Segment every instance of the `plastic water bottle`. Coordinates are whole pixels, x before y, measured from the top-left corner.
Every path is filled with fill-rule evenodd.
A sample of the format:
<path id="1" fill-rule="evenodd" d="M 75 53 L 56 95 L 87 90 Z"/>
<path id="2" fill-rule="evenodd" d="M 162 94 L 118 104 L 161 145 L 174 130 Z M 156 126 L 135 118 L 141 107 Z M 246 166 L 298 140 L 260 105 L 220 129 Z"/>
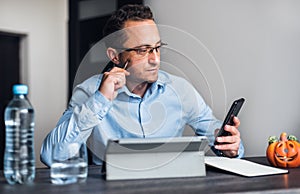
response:
<path id="1" fill-rule="evenodd" d="M 28 89 L 27 85 L 19 84 L 13 86 L 13 99 L 10 101 L 5 110 L 5 117 L 4 115 L 6 130 L 6 139 L 4 159 L 4 174 L 6 179 L 9 184 L 16 184 L 14 183 L 24 184 L 33 182 L 35 177 L 35 163 L 34 140 L 34 110 L 28 99 L 27 100 Z"/>

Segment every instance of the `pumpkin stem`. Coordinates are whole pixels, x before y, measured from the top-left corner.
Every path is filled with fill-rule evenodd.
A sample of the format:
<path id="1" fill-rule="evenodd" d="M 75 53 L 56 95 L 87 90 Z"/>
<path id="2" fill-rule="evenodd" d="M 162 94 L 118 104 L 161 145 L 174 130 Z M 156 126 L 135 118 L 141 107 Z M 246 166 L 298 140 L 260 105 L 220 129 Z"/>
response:
<path id="1" fill-rule="evenodd" d="M 270 136 L 268 140 L 269 145 L 275 142 L 278 142 L 278 138 L 275 136 Z"/>
<path id="2" fill-rule="evenodd" d="M 298 141 L 297 137 L 293 135 L 290 135 L 286 138 L 289 140 L 293 141 L 297 141 L 298 143 Z"/>
<path id="3" fill-rule="evenodd" d="M 283 132 L 282 134 L 281 132 L 280 139 L 282 141 L 287 141 L 288 140 L 287 137 L 287 133 Z"/>

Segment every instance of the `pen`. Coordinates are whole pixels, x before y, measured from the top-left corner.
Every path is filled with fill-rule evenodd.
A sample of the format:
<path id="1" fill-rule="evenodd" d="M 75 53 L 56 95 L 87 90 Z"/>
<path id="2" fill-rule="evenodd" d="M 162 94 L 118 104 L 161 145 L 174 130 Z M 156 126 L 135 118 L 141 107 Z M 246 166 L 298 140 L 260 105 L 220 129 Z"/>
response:
<path id="1" fill-rule="evenodd" d="M 127 66 L 130 61 L 129 58 L 125 63 L 123 67 L 124 70 L 126 70 Z"/>
<path id="2" fill-rule="evenodd" d="M 108 72 L 113 68 L 116 66 L 125 70 L 126 70 L 127 67 L 130 61 L 130 59 L 127 59 L 126 62 L 125 62 L 123 67 L 119 65 L 114 64 L 112 61 L 109 62 L 103 70 L 102 73 L 107 72 Z"/>

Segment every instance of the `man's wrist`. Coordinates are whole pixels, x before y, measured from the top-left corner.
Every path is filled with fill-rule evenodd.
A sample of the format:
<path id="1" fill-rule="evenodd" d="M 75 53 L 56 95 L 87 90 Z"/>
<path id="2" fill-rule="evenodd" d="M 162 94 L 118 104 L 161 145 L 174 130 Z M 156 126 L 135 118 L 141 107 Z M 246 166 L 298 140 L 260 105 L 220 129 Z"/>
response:
<path id="1" fill-rule="evenodd" d="M 231 152 L 229 151 L 224 151 L 216 149 L 213 145 L 211 148 L 213 151 L 217 156 L 226 157 L 235 158 L 239 157 L 239 149 L 235 155 L 231 155 L 230 153 L 226 154 L 226 152 Z"/>

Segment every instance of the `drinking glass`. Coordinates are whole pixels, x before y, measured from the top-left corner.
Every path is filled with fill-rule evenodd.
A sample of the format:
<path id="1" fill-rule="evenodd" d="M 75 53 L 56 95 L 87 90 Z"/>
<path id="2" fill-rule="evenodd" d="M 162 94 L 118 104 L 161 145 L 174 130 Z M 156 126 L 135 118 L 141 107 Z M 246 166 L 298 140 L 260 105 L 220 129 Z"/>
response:
<path id="1" fill-rule="evenodd" d="M 85 143 L 59 143 L 54 145 L 53 149 L 51 169 L 51 182 L 54 184 L 63 184 L 80 183 L 85 182 L 88 174 L 87 149 Z"/>

